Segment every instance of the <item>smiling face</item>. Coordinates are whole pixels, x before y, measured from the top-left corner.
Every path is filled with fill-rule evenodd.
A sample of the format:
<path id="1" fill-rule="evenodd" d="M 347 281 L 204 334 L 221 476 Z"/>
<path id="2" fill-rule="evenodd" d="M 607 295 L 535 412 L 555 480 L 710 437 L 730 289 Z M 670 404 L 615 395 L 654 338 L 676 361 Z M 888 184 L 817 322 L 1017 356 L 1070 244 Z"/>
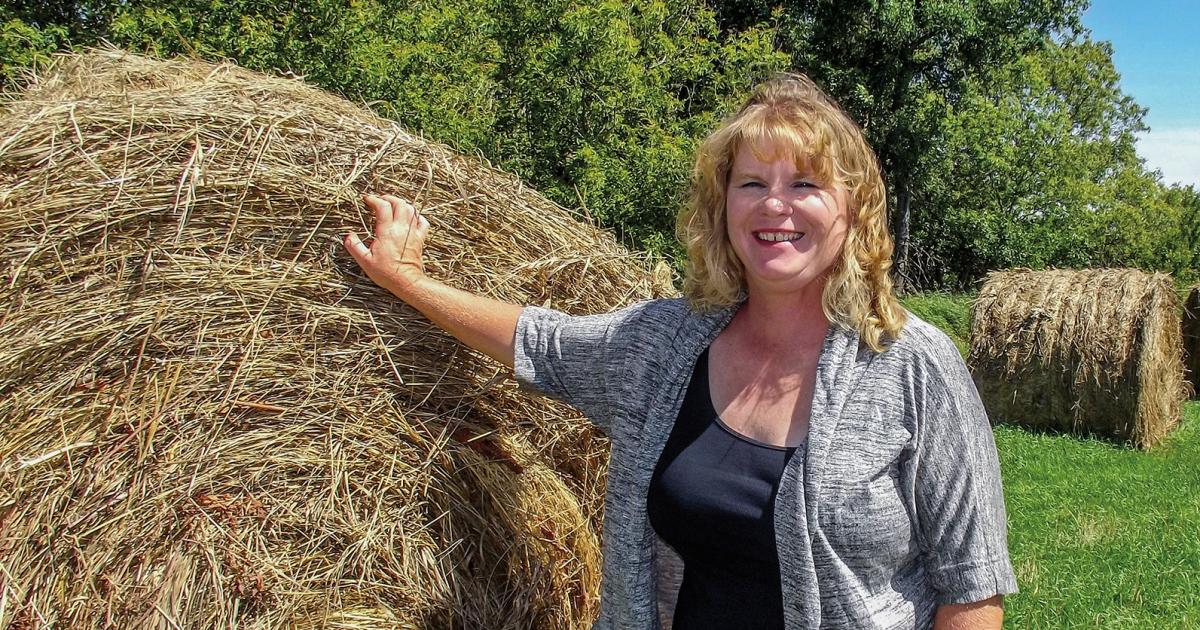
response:
<path id="1" fill-rule="evenodd" d="M 817 289 L 814 294 L 819 296 L 826 274 L 840 257 L 850 223 L 845 187 L 820 180 L 808 169 L 799 167 L 790 152 L 744 142 L 734 156 L 726 190 L 726 228 L 729 242 L 744 268 L 747 290 L 752 295 L 779 294 L 800 294 Z"/>

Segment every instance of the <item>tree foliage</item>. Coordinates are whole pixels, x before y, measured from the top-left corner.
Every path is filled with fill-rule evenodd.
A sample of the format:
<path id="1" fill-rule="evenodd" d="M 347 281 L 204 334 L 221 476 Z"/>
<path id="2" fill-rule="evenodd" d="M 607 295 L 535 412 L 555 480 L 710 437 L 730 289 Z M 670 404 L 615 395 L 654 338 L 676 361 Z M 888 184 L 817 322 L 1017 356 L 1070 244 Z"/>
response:
<path id="1" fill-rule="evenodd" d="M 940 144 L 923 156 L 919 167 L 924 176 L 915 211 L 918 274 L 923 284 L 961 286 L 993 269 L 1018 266 L 1038 267 L 1135 266 L 1185 273 L 1193 263 L 1181 249 L 1179 205 L 1172 203 L 1155 175 L 1147 172 L 1135 151 L 1136 134 L 1145 130 L 1144 109 L 1121 91 L 1110 45 L 1082 36 L 1076 39 L 1047 43 L 967 90 L 962 99 L 949 109 Z"/>
<path id="2" fill-rule="evenodd" d="M 0 5 L 0 86 L 19 81 L 22 72 L 39 62 L 47 60 L 52 53 L 67 44 L 69 32 L 66 27 L 58 24 L 51 23 L 41 27 L 22 18 L 10 8 Z"/>

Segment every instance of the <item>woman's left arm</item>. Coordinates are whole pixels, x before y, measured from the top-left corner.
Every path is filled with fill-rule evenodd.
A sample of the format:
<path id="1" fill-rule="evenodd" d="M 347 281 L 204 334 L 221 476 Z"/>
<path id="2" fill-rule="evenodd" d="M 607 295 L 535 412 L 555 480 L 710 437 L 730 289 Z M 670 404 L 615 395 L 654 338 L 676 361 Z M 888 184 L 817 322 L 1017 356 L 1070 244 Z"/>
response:
<path id="1" fill-rule="evenodd" d="M 938 607 L 933 626 L 933 630 L 1001 630 L 1003 620 L 1003 596 L 999 595 L 982 601 L 964 604 L 944 604 Z"/>
<path id="2" fill-rule="evenodd" d="M 957 624 L 959 618 L 1000 618 L 997 596 L 1018 591 L 1007 547 L 1007 521 L 998 458 L 992 430 L 972 378 L 956 349 L 947 341 L 914 358 L 912 389 L 919 419 L 916 424 L 916 447 L 912 458 L 916 531 L 926 571 L 938 605 L 937 618 L 957 622 L 951 625 L 934 625 L 938 628 L 993 628 L 999 625 Z"/>

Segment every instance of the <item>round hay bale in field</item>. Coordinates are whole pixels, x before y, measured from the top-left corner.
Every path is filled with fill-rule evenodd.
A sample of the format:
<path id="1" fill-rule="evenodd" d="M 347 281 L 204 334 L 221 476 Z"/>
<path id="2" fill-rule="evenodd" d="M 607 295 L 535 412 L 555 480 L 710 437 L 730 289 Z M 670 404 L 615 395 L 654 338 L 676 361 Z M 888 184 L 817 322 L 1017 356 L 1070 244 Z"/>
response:
<path id="1" fill-rule="evenodd" d="M 466 349 L 370 282 L 340 248 L 341 233 L 368 228 L 359 198 L 366 191 L 395 193 L 415 201 L 434 226 L 427 252 L 429 273 L 474 292 L 576 312 L 599 312 L 673 289 L 615 241 L 522 185 L 517 178 L 432 143 L 337 97 L 290 80 L 197 61 L 159 61 L 110 50 L 60 58 L 0 109 L 0 453 L 0 627 L 242 628 L 584 628 L 596 614 L 599 576 L 598 530 L 607 454 L 605 439 L 566 406 L 518 393 L 506 370 Z"/>
<path id="2" fill-rule="evenodd" d="M 1179 305 L 1170 276 L 1125 269 L 1108 270 L 995 271 L 987 276 L 973 311 L 969 364 L 992 421 L 1106 436 L 1147 449 L 1168 433 L 1179 421 L 1185 389 L 1182 376 Z"/>
<path id="3" fill-rule="evenodd" d="M 1191 288 L 1184 302 L 1181 328 L 1182 332 L 1184 363 L 1186 371 L 1186 377 L 1193 392 L 1195 392 L 1200 381 L 1200 286 Z"/>

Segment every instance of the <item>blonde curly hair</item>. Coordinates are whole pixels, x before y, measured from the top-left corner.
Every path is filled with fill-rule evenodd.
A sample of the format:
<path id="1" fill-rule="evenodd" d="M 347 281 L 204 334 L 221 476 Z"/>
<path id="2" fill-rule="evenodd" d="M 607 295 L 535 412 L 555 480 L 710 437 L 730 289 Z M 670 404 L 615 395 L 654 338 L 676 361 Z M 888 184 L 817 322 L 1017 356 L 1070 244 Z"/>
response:
<path id="1" fill-rule="evenodd" d="M 895 297 L 889 273 L 893 248 L 886 221 L 886 193 L 878 161 L 859 128 L 839 106 L 806 76 L 795 74 L 779 74 L 757 86 L 747 102 L 704 140 L 697 153 L 689 202 L 677 219 L 677 232 L 688 256 L 684 292 L 694 307 L 705 310 L 732 305 L 746 289 L 744 270 L 728 239 L 726 229 L 726 191 L 733 158 L 744 143 L 776 147 L 778 153 L 791 155 L 801 167 L 812 170 L 822 181 L 840 184 L 848 193 L 850 225 L 840 257 L 828 273 L 822 299 L 823 310 L 830 322 L 858 330 L 861 340 L 876 352 L 882 352 L 895 339 L 906 321 L 906 312 Z"/>

